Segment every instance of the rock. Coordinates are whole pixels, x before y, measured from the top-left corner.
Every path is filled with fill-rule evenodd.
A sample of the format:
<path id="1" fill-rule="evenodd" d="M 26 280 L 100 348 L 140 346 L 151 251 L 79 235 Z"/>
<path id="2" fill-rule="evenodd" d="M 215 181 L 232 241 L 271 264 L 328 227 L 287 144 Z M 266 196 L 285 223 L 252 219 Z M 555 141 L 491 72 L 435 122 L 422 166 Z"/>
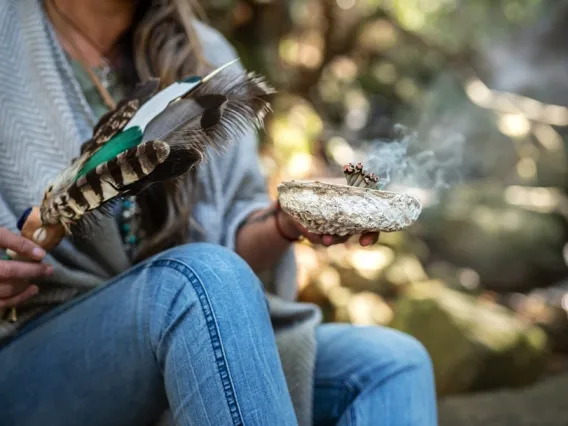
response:
<path id="1" fill-rule="evenodd" d="M 558 426 L 568 424 L 568 404 L 566 404 L 566 395 L 568 391 L 568 373 L 564 373 L 540 382 L 533 386 L 521 389 L 510 389 L 467 395 L 454 396 L 442 399 L 438 409 L 440 426 Z"/>
<path id="2" fill-rule="evenodd" d="M 568 353 L 568 282 L 560 282 L 557 285 L 543 289 L 538 289 L 526 294 L 514 293 L 501 296 L 501 303 L 516 312 L 517 314 L 538 325 L 547 332 L 551 348 L 555 352 Z"/>
<path id="3" fill-rule="evenodd" d="M 410 285 L 394 306 L 395 316 L 390 326 L 413 335 L 423 343 L 432 357 L 436 376 L 438 394 L 443 395 L 478 389 L 485 389 L 506 386 L 520 386 L 534 382 L 545 369 L 545 363 L 548 350 L 546 334 L 541 329 L 522 319 L 515 317 L 512 311 L 506 308 L 445 287 L 440 281 L 427 281 Z"/>
<path id="4" fill-rule="evenodd" d="M 438 206 L 425 209 L 416 225 L 411 229 L 414 235 L 424 240 L 431 250 L 427 263 L 442 260 L 461 268 L 470 268 L 478 273 L 483 287 L 500 292 L 524 291 L 539 287 L 546 287 L 568 276 L 568 268 L 563 256 L 563 249 L 568 237 L 568 223 L 558 211 L 564 202 L 554 191 L 544 188 L 529 189 L 517 187 L 504 187 L 486 182 L 475 184 L 461 185 L 446 193 Z"/>

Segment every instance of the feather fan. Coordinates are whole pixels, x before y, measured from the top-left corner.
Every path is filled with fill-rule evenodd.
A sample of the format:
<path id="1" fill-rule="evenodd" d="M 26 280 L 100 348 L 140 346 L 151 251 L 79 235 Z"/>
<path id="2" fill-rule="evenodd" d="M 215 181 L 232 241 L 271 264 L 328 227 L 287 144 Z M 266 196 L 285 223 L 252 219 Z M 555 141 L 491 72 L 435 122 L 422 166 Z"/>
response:
<path id="1" fill-rule="evenodd" d="M 94 129 L 92 138 L 82 146 L 80 157 L 74 160 L 73 164 L 56 178 L 45 193 L 40 208 L 41 222 L 46 225 L 62 225 L 67 233 L 89 212 L 96 210 L 117 197 L 138 194 L 153 183 L 179 178 L 203 162 L 210 151 L 218 152 L 240 135 L 254 127 L 260 127 L 269 108 L 266 97 L 274 92 L 263 79 L 251 73 L 231 73 L 224 71 L 234 60 L 203 78 L 191 77 L 175 83 L 158 92 L 159 80 L 150 80 L 137 86 L 132 95 L 118 104 L 116 109 L 102 117 Z"/>

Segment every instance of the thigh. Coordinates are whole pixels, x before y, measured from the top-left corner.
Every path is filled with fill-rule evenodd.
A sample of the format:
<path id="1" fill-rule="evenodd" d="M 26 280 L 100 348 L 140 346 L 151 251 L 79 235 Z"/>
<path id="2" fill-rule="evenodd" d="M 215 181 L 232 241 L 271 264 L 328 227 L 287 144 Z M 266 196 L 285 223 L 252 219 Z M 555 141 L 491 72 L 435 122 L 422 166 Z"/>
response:
<path id="1" fill-rule="evenodd" d="M 41 425 L 145 425 L 148 419 L 156 418 L 167 406 L 160 373 L 150 351 L 146 331 L 141 319 L 152 295 L 146 283 L 150 277 L 147 271 L 138 267 L 97 289 L 38 318 L 0 350 L 0 415 L 4 424 Z"/>
<path id="2" fill-rule="evenodd" d="M 336 425 L 361 394 L 372 387 L 375 391 L 382 388 L 384 392 L 390 392 L 392 384 L 386 384 L 400 373 L 415 367 L 430 366 L 430 360 L 423 346 L 413 337 L 389 328 L 380 326 L 360 327 L 347 324 L 322 324 L 317 331 L 317 351 L 314 388 L 314 426 Z M 381 405 L 378 400 L 375 408 Z"/>
<path id="3" fill-rule="evenodd" d="M 66 426 L 143 426 L 148 424 L 169 406 L 177 424 L 190 426 L 206 424 L 295 425 L 295 416 L 283 373 L 261 283 L 245 262 L 233 252 L 211 244 L 196 243 L 172 249 L 131 270 L 100 288 L 43 316 L 0 351 L 0 417 L 2 424 Z"/>

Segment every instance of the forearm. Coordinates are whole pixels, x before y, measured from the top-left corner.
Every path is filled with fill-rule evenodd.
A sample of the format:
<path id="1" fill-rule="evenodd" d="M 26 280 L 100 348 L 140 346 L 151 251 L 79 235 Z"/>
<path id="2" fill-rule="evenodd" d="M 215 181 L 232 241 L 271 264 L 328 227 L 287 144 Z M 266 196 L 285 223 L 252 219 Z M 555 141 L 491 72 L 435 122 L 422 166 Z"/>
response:
<path id="1" fill-rule="evenodd" d="M 258 273 L 266 270 L 272 268 L 290 246 L 292 242 L 282 236 L 278 230 L 280 228 L 283 233 L 290 238 L 296 238 L 300 236 L 300 232 L 289 219 L 286 214 L 280 211 L 279 212 L 274 205 L 266 209 L 251 214 L 240 230 L 237 236 L 236 247 L 237 252 L 249 265 L 254 271 Z"/>

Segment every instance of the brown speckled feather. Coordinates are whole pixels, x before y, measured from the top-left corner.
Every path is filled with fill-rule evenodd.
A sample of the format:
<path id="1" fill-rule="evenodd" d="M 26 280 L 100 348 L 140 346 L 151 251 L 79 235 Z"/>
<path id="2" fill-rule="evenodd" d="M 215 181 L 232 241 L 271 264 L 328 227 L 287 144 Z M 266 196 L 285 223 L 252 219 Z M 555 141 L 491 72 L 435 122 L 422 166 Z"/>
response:
<path id="1" fill-rule="evenodd" d="M 114 110 L 108 112 L 101 117 L 95 126 L 93 132 L 93 137 L 81 146 L 81 154 L 87 152 L 96 150 L 100 145 L 105 143 L 122 130 L 140 107 L 158 91 L 160 82 L 159 79 L 150 79 L 142 83 L 137 84 L 130 96 L 120 101 Z"/>

